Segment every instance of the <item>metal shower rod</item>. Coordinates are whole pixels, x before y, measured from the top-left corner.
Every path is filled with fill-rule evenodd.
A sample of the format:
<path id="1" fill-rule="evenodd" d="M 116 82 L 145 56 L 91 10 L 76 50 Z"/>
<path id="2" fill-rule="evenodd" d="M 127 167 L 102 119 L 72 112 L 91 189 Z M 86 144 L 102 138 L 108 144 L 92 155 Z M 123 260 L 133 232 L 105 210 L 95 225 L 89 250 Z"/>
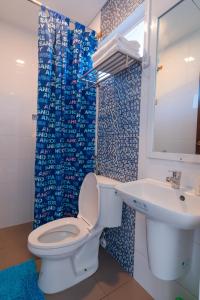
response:
<path id="1" fill-rule="evenodd" d="M 42 3 L 36 0 L 26 0 L 40 7 L 43 5 Z M 70 22 L 75 24 L 77 21 L 74 20 L 70 18 Z M 91 27 L 85 26 L 86 29 L 90 31 L 93 31 L 93 29 L 89 28 Z M 48 6 L 44 5 L 47 9 L 50 9 Z"/>

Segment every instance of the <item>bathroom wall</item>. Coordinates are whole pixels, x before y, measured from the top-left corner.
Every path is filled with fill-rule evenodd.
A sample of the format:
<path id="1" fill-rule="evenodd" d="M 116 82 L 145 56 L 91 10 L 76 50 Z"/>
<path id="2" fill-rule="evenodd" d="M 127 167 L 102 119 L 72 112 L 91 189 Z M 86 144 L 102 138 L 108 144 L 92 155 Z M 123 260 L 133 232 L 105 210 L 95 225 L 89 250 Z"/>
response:
<path id="1" fill-rule="evenodd" d="M 177 295 L 181 296 L 186 300 L 192 300 L 197 299 L 200 274 L 200 229 L 195 232 L 193 247 L 192 266 L 190 271 L 183 279 L 176 281 L 162 281 L 153 276 L 148 265 L 146 238 L 146 224 L 144 216 L 138 213 L 137 212 L 136 217 L 135 248 L 134 265 L 134 278 L 152 295 L 155 300 L 173 300 Z M 177 162 L 168 160 L 152 159 L 147 155 L 148 128 L 148 118 L 151 108 L 148 103 L 149 101 L 148 95 L 149 91 L 148 87 L 150 68 L 143 70 L 142 79 L 142 88 L 140 130 L 139 164 L 139 178 L 151 177 L 163 181 L 169 175 L 168 170 L 178 170 L 182 171 L 182 186 L 194 186 L 197 176 L 200 176 L 200 168 L 199 164 L 194 164 L 181 162 Z M 166 7 L 173 6 L 177 1 L 173 0 L 159 1 L 153 0 L 153 8 L 160 9 L 166 6 Z"/>
<path id="2" fill-rule="evenodd" d="M 101 31 L 101 10 L 95 17 L 89 25 L 89 29 L 90 28 L 94 30 L 98 33 Z"/>
<path id="3" fill-rule="evenodd" d="M 0 64 L 1 68 L 0 77 L 0 163 L 0 228 L 32 221 L 34 189 L 34 151 L 35 139 L 34 135 L 35 127 L 35 121 L 32 120 L 32 114 L 36 114 L 37 94 L 37 22 L 35 32 L 29 32 L 22 28 L 0 21 Z M 17 62 L 17 58 L 25 62 Z"/>
<path id="4" fill-rule="evenodd" d="M 143 215 L 136 213 L 136 230 L 134 236 L 134 218 L 132 225 L 128 227 L 129 237 L 126 236 L 126 240 L 131 237 L 135 237 L 134 258 L 134 278 L 152 295 L 155 300 L 173 300 L 178 295 L 182 296 L 186 300 L 192 300 L 197 299 L 198 286 L 200 275 L 200 230 L 196 230 L 194 237 L 192 266 L 191 271 L 183 279 L 176 281 L 162 281 L 154 277 L 148 266 L 146 236 L 146 223 Z M 168 173 L 169 168 L 183 171 L 182 180 L 183 186 L 194 186 L 196 177 L 200 175 L 200 165 L 166 160 L 152 159 L 148 157 L 147 150 L 147 132 L 149 108 L 148 99 L 148 92 L 145 88 L 149 79 L 149 68 L 143 71 L 143 77 L 142 100 L 140 112 L 141 119 L 140 122 L 140 139 L 138 176 L 141 178 L 150 177 L 164 181 Z M 119 1 L 109 0 L 102 10 L 102 28 L 104 35 L 109 34 L 121 21 L 121 13 L 125 19 L 132 11 L 133 6 L 131 4 L 131 11 L 127 10 L 126 2 L 130 3 L 130 1 L 123 1 L 123 6 L 126 7 L 125 12 L 122 14 L 123 9 L 119 10 L 120 5 Z M 118 249 L 123 246 L 125 239 L 122 235 L 117 236 L 118 230 L 114 230 L 106 233 L 106 239 L 113 241 L 113 247 L 111 247 L 111 251 L 121 264 L 127 266 L 123 261 L 123 257 L 126 261 L 126 256 L 131 254 L 131 251 L 121 253 Z M 107 164 L 104 169 L 105 174 L 112 176 L 109 164 L 111 167 L 111 160 L 108 159 Z M 109 97 L 104 94 L 104 100 L 100 96 L 100 101 L 103 101 L 105 110 L 107 102 L 108 107 L 110 102 L 105 100 Z M 110 81 L 110 88 L 107 94 L 111 95 L 111 99 L 115 99 L 113 90 L 111 93 L 113 86 Z M 109 148 L 110 157 L 117 157 L 116 156 Z M 165 5 L 161 2 L 155 1 L 157 6 Z M 172 4 L 178 1 L 173 0 L 166 0 L 167 3 L 171 2 Z M 124 214 L 123 222 L 127 219 L 129 223 L 129 218 Z M 129 249 L 134 245 L 130 240 Z M 129 260 L 128 265 L 130 267 L 133 260 Z M 117 251 L 119 251 L 119 257 L 116 257 Z M 107 145 L 111 144 L 107 140 Z M 133 170 L 136 166 L 133 164 Z M 122 82 L 120 86 L 124 86 Z"/>
<path id="5" fill-rule="evenodd" d="M 99 92 L 99 105 L 98 128 L 97 158 L 100 174 L 109 177 L 116 179 L 122 182 L 136 180 L 138 169 L 139 124 L 141 83 L 141 63 L 136 63 L 128 69 L 118 74 L 102 83 Z M 105 230 L 103 235 L 107 242 L 107 251 L 131 274 L 133 274 L 134 260 L 134 241 L 135 211 L 124 204 L 123 209 L 122 226 L 119 228 Z"/>
<path id="6" fill-rule="evenodd" d="M 100 174 L 116 179 L 123 182 L 137 179 L 139 142 L 138 137 L 139 129 L 141 73 L 141 65 L 138 62 L 128 69 L 118 74 L 102 83 L 99 92 L 99 105 L 98 128 L 97 158 Z M 135 223 L 135 211 L 124 204 L 123 209 L 122 226 L 119 228 L 105 230 L 103 235 L 107 243 L 107 250 L 129 273 L 133 275 L 134 265 L 134 245 L 135 235 L 134 231 Z M 101 12 L 102 30 L 107 29 L 107 33 L 113 30 L 119 23 L 119 13 L 121 22 L 132 12 L 138 2 L 132 1 L 124 1 L 125 10 L 121 10 L 121 5 L 120 1 L 111 1 L 109 0 Z"/>
<path id="7" fill-rule="evenodd" d="M 120 24 L 141 4 L 144 0 L 122 0 L 124 1 L 118 0 L 108 0 L 102 9 L 101 14 L 101 29 L 104 37 L 110 33 Z"/>

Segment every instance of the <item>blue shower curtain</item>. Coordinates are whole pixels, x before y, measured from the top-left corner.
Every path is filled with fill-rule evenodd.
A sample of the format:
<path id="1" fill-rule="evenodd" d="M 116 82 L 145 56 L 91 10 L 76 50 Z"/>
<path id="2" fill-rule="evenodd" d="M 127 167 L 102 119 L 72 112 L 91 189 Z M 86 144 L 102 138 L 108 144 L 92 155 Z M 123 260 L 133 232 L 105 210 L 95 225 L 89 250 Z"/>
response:
<path id="1" fill-rule="evenodd" d="M 79 80 L 82 74 L 89 70 L 92 66 L 92 61 L 91 56 L 94 52 L 97 45 L 97 41 L 95 37 L 95 32 L 86 32 L 85 27 L 78 23 L 74 24 L 74 28 L 70 29 L 71 27 L 70 20 L 61 15 L 43 7 L 39 16 L 39 40 L 38 44 L 39 56 L 38 97 L 37 128 L 36 148 L 35 171 L 35 195 L 34 228 L 53 220 L 68 216 L 76 216 L 78 212 L 78 196 L 81 184 L 85 175 L 94 169 L 95 112 L 96 97 L 94 88 L 90 89 L 85 89 L 85 84 Z"/>

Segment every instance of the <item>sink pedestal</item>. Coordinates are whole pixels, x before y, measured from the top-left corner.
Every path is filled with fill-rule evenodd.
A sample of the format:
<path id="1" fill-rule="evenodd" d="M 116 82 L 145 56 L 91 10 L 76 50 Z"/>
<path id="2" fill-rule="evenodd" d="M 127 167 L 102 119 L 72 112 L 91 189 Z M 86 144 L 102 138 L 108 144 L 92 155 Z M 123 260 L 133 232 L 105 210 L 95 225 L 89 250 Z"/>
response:
<path id="1" fill-rule="evenodd" d="M 154 219 L 146 218 L 147 226 L 147 239 L 148 255 L 149 265 L 153 274 L 160 279 L 167 280 L 174 280 L 181 277 L 187 272 L 190 267 L 191 259 L 192 244 L 193 232 L 192 230 L 184 230 L 173 227 L 168 224 L 153 220 Z"/>
<path id="2" fill-rule="evenodd" d="M 126 183 L 122 183 L 115 187 L 118 194 L 125 203 L 139 212 L 145 214 L 147 221 L 147 241 L 149 265 L 154 275 L 163 280 L 175 280 L 187 273 L 191 263 L 193 239 L 193 232 L 195 229 L 200 227 L 200 196 L 196 196 L 193 191 L 182 188 L 177 190 L 172 188 L 169 184 L 149 178 Z"/>

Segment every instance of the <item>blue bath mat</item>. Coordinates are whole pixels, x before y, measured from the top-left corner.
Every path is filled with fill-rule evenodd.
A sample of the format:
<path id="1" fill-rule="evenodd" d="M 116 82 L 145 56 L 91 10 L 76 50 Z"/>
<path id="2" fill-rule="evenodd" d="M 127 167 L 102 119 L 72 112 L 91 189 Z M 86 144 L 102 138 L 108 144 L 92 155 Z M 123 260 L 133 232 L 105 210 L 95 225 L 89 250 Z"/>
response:
<path id="1" fill-rule="evenodd" d="M 44 296 L 38 287 L 37 282 L 38 276 L 36 270 L 36 265 L 34 260 L 30 260 L 26 262 L 16 266 L 11 267 L 7 269 L 0 271 L 0 300 L 45 300 Z"/>

